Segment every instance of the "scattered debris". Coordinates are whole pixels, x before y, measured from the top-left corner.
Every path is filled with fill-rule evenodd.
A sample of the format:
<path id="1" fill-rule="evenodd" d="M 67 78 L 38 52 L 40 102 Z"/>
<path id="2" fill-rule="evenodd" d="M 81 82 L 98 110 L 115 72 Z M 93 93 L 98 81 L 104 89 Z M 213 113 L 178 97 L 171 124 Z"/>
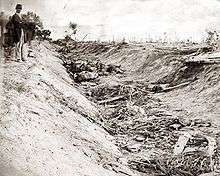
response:
<path id="1" fill-rule="evenodd" d="M 82 72 L 74 74 L 74 80 L 77 82 L 81 82 L 95 80 L 97 77 L 98 79 L 98 74 L 93 72 L 83 71 Z"/>
<path id="2" fill-rule="evenodd" d="M 166 93 L 189 85 L 197 80 L 197 76 L 205 69 L 202 64 L 193 63 L 184 58 L 190 58 L 195 57 L 202 53 L 211 51 L 213 49 L 208 46 L 194 46 L 178 48 L 169 47 L 165 48 L 160 48 L 154 47 L 153 50 L 158 55 L 166 55 L 168 52 L 174 59 L 178 54 L 179 60 L 174 60 L 174 65 L 177 61 L 176 69 L 168 75 L 164 75 L 154 82 L 126 80 L 121 81 L 120 76 L 126 72 L 121 69 L 121 65 L 107 64 L 103 62 L 103 58 L 119 53 L 121 49 L 128 47 L 126 43 L 121 44 L 90 42 L 66 42 L 61 40 L 56 42 L 59 44 L 58 52 L 62 55 L 62 59 L 67 70 L 76 82 L 80 82 L 87 95 L 99 106 L 102 114 L 100 121 L 105 130 L 115 137 L 116 144 L 128 157 L 130 167 L 135 170 L 142 173 L 169 176 L 197 176 L 215 171 L 215 166 L 220 162 L 216 139 L 204 130 L 204 128 L 211 130 L 213 127 L 211 122 L 199 119 L 184 119 L 173 115 L 161 101 L 153 96 L 152 92 L 157 93 L 161 92 Z M 116 74 L 120 81 L 115 84 L 108 84 L 108 82 L 103 83 L 101 78 L 110 76 Z M 146 52 L 145 48 L 142 52 Z M 94 81 L 89 83 L 86 81 Z M 133 54 L 138 51 L 135 50 Z"/>

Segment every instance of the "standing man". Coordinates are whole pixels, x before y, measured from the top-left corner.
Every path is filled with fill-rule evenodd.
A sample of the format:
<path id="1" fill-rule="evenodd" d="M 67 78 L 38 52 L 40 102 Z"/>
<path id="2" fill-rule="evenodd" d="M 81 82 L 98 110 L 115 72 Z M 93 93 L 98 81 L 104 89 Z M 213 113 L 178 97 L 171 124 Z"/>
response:
<path id="1" fill-rule="evenodd" d="M 3 46 L 4 36 L 4 29 L 6 21 L 5 17 L 4 12 L 0 12 L 0 48 L 1 50 Z"/>
<path id="2" fill-rule="evenodd" d="M 13 38 L 15 45 L 15 56 L 17 61 L 19 62 L 20 60 L 25 61 L 23 56 L 23 52 L 24 36 L 24 32 L 22 28 L 22 21 L 21 14 L 20 14 L 22 9 L 22 5 L 21 4 L 17 4 L 15 10 L 16 8 L 16 12 L 12 17 L 11 22 L 13 23 L 14 27 L 14 34 Z"/>

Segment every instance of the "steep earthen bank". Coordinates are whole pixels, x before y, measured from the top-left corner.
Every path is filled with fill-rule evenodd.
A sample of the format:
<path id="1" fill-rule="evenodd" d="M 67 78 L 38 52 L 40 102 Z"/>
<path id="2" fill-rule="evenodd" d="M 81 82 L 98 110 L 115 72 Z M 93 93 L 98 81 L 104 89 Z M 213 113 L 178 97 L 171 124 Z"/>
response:
<path id="1" fill-rule="evenodd" d="M 211 147 L 209 139 L 211 138 L 218 143 L 219 129 L 219 118 L 220 113 L 219 94 L 220 87 L 219 64 L 212 64 L 194 63 L 186 62 L 189 58 L 196 57 L 205 52 L 210 52 L 209 48 L 205 46 L 197 46 L 177 47 L 171 46 L 169 47 L 158 44 L 95 43 L 91 42 L 75 43 L 59 41 L 61 57 L 64 62 L 67 69 L 74 80 L 79 71 L 83 74 L 86 72 L 96 73 L 97 76 L 90 79 L 83 79 L 77 85 L 85 91 L 88 98 L 96 103 L 101 111 L 102 115 L 96 122 L 100 123 L 106 130 L 116 138 L 116 143 L 127 157 L 131 168 L 138 171 L 138 174 L 149 175 L 159 174 L 166 175 L 199 175 L 203 173 L 211 172 L 219 166 L 218 147 Z M 178 145 L 178 140 L 184 132 L 191 134 L 193 140 L 187 143 L 187 150 L 195 152 L 190 153 L 182 151 L 179 157 L 174 156 L 174 150 Z M 192 146 L 201 147 L 202 144 L 204 150 L 211 149 L 216 154 L 212 154 L 211 164 L 208 156 L 197 149 L 194 151 Z M 109 66 L 115 68 L 113 72 L 108 71 Z M 72 66 L 79 68 L 76 73 Z M 98 68 L 101 63 L 102 69 Z M 196 159 L 197 165 L 193 164 Z M 91 64 L 94 69 L 90 69 Z M 116 68 L 120 68 L 119 72 Z"/>
<path id="2" fill-rule="evenodd" d="M 67 73 L 56 53 L 49 43 L 44 43 L 39 45 L 37 41 L 32 47 L 30 57 L 25 58 L 28 61 L 19 63 L 13 61 L 6 63 L 1 55 L 1 81 L 2 88 L 1 95 L 0 125 L 0 176 L 86 176 L 112 176 L 135 175 L 129 168 L 126 160 L 114 143 L 114 138 L 91 120 L 99 117 L 99 111 L 94 103 L 91 102 L 77 90 L 72 80 Z"/>

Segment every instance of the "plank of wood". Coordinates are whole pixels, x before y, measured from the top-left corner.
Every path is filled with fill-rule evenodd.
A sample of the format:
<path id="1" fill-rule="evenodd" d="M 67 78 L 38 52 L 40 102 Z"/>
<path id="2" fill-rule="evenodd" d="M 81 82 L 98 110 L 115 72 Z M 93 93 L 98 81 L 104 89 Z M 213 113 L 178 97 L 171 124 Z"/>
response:
<path id="1" fill-rule="evenodd" d="M 211 137 L 207 136 L 204 137 L 208 140 L 208 154 L 211 156 L 213 156 L 215 152 L 215 151 L 217 148 L 217 143 L 215 139 Z"/>
<path id="2" fill-rule="evenodd" d="M 220 64 L 220 60 L 192 60 L 190 61 L 186 61 L 186 63 L 192 63 L 205 64 Z"/>
<path id="3" fill-rule="evenodd" d="M 119 97 L 114 97 L 106 100 L 100 101 L 98 101 L 98 104 L 104 104 L 116 101 L 124 98 L 126 96 L 117 96 Z"/>
<path id="4" fill-rule="evenodd" d="M 219 173 L 211 172 L 209 173 L 207 173 L 199 175 L 200 176 L 219 176 Z"/>
<path id="5" fill-rule="evenodd" d="M 162 92 L 164 92 L 171 91 L 171 90 L 179 88 L 185 86 L 189 85 L 191 82 L 191 81 L 187 82 L 171 87 L 168 87 L 163 89 Z"/>
<path id="6" fill-rule="evenodd" d="M 114 104 L 116 105 L 107 105 L 108 108 L 114 108 L 119 107 L 119 104 Z"/>
<path id="7" fill-rule="evenodd" d="M 184 150 L 186 145 L 190 138 L 191 138 L 193 137 L 189 134 L 191 133 L 185 132 L 179 137 L 179 138 L 174 148 L 174 155 L 178 155 L 182 153 Z"/>

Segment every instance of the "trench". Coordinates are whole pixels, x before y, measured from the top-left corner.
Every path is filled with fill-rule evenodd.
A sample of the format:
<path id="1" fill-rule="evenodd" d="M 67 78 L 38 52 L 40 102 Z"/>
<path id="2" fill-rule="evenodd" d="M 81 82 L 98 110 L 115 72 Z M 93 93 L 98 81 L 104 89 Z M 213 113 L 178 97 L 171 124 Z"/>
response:
<path id="1" fill-rule="evenodd" d="M 195 85 L 207 69 L 213 67 L 195 64 L 186 64 L 183 59 L 188 55 L 193 55 L 191 51 L 178 52 L 158 50 L 151 46 L 134 46 L 124 43 L 115 44 L 88 42 L 77 43 L 73 41 L 66 41 L 58 40 L 55 44 L 65 67 L 77 86 L 84 94 L 87 98 L 96 104 L 102 115 L 94 121 L 101 126 L 110 134 L 115 137 L 116 144 L 129 161 L 129 165 L 132 170 L 139 175 L 161 175 L 172 176 L 185 175 L 183 176 L 199 175 L 212 172 L 219 167 L 219 146 L 214 148 L 210 146 L 210 139 L 216 140 L 219 134 L 218 127 L 211 121 L 198 118 L 191 119 L 176 115 L 162 99 L 164 94 L 177 90 Z M 184 133 L 190 134 L 191 137 L 184 146 L 184 150 L 174 155 L 174 151 L 179 145 L 183 145 L 179 140 Z M 206 149 L 213 150 L 211 156 L 207 155 Z"/>

